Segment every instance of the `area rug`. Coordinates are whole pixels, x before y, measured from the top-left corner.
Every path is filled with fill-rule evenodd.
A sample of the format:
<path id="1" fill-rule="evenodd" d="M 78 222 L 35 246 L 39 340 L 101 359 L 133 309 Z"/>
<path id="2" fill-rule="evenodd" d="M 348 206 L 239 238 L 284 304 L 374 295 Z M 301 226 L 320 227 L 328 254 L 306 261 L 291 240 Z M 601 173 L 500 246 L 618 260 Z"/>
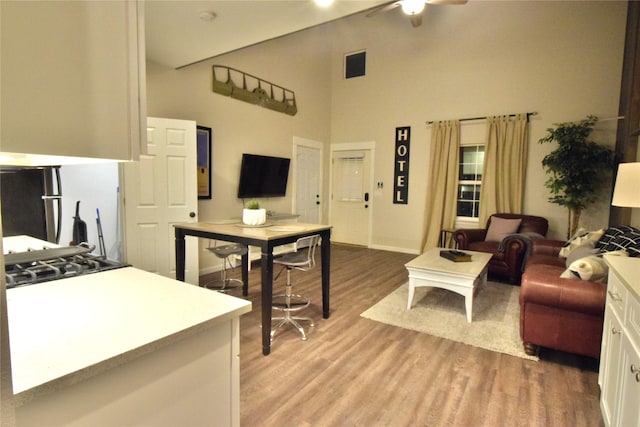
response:
<path id="1" fill-rule="evenodd" d="M 440 337 L 462 343 L 531 360 L 538 360 L 538 356 L 529 356 L 524 352 L 519 334 L 519 287 L 488 281 L 486 285 L 478 289 L 474 298 L 472 323 L 467 323 L 465 308 L 464 297 L 456 293 L 444 289 L 425 287 L 416 288 L 412 309 L 407 310 L 408 284 L 403 285 L 361 314 L 360 316 L 376 321 Z"/>

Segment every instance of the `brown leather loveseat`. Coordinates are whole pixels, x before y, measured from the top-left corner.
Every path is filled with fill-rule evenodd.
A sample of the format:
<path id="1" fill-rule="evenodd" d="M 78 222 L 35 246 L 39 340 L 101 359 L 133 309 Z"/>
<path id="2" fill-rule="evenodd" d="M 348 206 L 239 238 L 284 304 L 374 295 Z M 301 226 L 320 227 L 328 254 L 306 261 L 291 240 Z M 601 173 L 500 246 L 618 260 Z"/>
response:
<path id="1" fill-rule="evenodd" d="M 560 250 L 565 242 L 553 240 L 538 240 L 533 243 L 532 253 L 528 260 L 522 279 L 520 294 L 520 333 L 525 352 L 531 355 L 536 354 L 539 346 L 599 358 L 606 296 L 606 284 L 573 278 L 560 278 L 566 268 L 565 259 L 558 256 Z"/>
<path id="2" fill-rule="evenodd" d="M 607 269 L 601 255 L 605 253 L 636 257 L 640 257 L 640 230 L 629 226 L 613 226 L 605 230 L 600 230 L 601 237 L 591 237 L 595 243 L 588 242 L 590 233 L 585 234 L 577 247 L 573 249 L 562 241 L 552 240 L 535 240 L 522 277 L 520 297 L 520 333 L 525 350 L 529 354 L 534 354 L 539 346 L 599 358 L 600 354 L 607 286 L 606 283 Z M 565 253 L 566 258 L 558 256 L 563 246 L 571 252 Z"/>
<path id="3" fill-rule="evenodd" d="M 488 265 L 488 277 L 516 285 L 520 283 L 523 268 L 523 262 L 530 248 L 531 241 L 536 238 L 545 237 L 548 229 L 548 222 L 544 217 L 518 214 L 496 213 L 489 218 L 485 229 L 459 229 L 452 234 L 459 250 L 467 250 L 491 253 L 492 255 Z M 516 229 L 497 235 L 505 238 L 492 239 L 490 230 L 497 225 L 515 220 Z"/>

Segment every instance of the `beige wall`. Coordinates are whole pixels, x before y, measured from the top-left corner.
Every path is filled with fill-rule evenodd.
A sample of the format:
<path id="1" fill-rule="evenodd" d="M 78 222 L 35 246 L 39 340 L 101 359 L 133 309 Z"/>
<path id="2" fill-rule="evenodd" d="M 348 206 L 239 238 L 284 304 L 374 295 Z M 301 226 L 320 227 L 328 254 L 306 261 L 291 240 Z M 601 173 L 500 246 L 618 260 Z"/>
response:
<path id="1" fill-rule="evenodd" d="M 383 247 L 419 248 L 426 187 L 430 130 L 425 121 L 536 111 L 539 115 L 532 118 L 530 128 L 530 148 L 524 212 L 549 217 L 552 236 L 562 236 L 566 229 L 566 210 L 547 202 L 548 193 L 543 184 L 545 177 L 540 161 L 553 147 L 536 143 L 553 123 L 578 120 L 591 113 L 603 118 L 617 116 L 627 5 L 623 2 L 486 2 L 482 1 L 460 6 L 432 6 L 426 10 L 422 26 L 414 29 L 400 13 L 388 13 L 365 19 L 353 17 L 336 24 L 333 56 L 331 141 L 335 143 L 356 140 L 376 140 L 375 181 L 385 182 L 384 191 L 377 191 L 374 201 L 373 245 Z M 412 126 L 409 205 L 392 205 L 394 128 L 398 126 Z M 347 80 L 340 79 L 343 53 L 367 48 L 367 77 Z M 608 200 L 584 213 L 585 226 L 605 226 L 608 218 Z M 616 125 L 615 121 L 600 124 L 593 139 L 613 145 Z"/>
<path id="2" fill-rule="evenodd" d="M 324 142 L 329 141 L 330 100 L 329 43 L 324 28 L 317 28 L 239 51 L 178 70 L 169 69 L 154 63 L 147 63 L 148 116 L 195 120 L 197 124 L 212 128 L 213 140 L 212 199 L 198 201 L 199 220 L 205 221 L 225 219 L 242 216 L 243 201 L 236 197 L 242 152 L 292 158 L 293 136 Z M 292 116 L 270 110 L 212 92 L 212 64 L 223 65 L 238 69 L 294 91 L 299 112 Z M 291 180 L 286 197 L 261 199 L 261 206 L 277 212 L 292 212 Z M 212 272 L 221 261 L 204 250 L 209 243 L 200 239 L 200 272 Z"/>
<path id="3" fill-rule="evenodd" d="M 169 70 L 150 63 L 148 69 L 148 115 L 196 120 L 200 124 L 214 128 L 213 168 L 214 172 L 213 200 L 199 202 L 201 221 L 237 216 L 242 205 L 235 197 L 241 152 L 290 156 L 293 136 L 333 143 L 376 141 L 375 180 L 385 182 L 384 190 L 374 193 L 372 246 L 418 252 L 421 241 L 430 134 L 426 121 L 534 111 L 540 113 L 531 120 L 529 162 L 524 212 L 549 217 L 552 237 L 562 237 L 566 228 L 566 212 L 548 202 L 540 160 L 553 148 L 536 143 L 553 123 L 583 119 L 589 113 L 604 118 L 617 116 L 626 16 L 626 2 L 495 2 L 475 1 L 463 6 L 431 6 L 426 10 L 422 26 L 414 29 L 398 10 L 369 18 L 359 15 L 255 46 L 179 70 Z M 296 91 L 299 113 L 293 117 L 257 107 L 211 92 L 211 65 L 215 63 L 235 67 Z M 412 126 L 409 205 L 392 205 L 394 129 L 399 126 Z M 367 76 L 354 79 L 342 80 L 343 54 L 362 49 L 367 49 Z M 587 227 L 607 225 L 608 200 L 584 213 L 584 222 Z M 615 120 L 599 125 L 594 139 L 613 145 L 615 136 Z M 291 210 L 290 194 L 284 199 L 267 200 L 268 208 L 280 211 Z M 328 173 L 325 173 L 325 193 L 323 199 L 327 200 Z"/>
<path id="4" fill-rule="evenodd" d="M 329 54 L 327 37 L 321 27 L 308 31 L 265 43 L 178 70 L 169 69 L 153 63 L 147 65 L 148 116 L 196 120 L 197 124 L 213 128 L 213 199 L 199 201 L 199 216 L 201 220 L 223 219 L 241 215 L 242 203 L 236 196 L 242 152 L 287 157 L 292 157 L 292 142 L 294 136 L 325 142 L 329 140 L 330 92 Z M 212 64 L 229 66 L 238 69 L 294 91 L 299 112 L 293 117 L 212 92 Z M 264 208 L 280 212 L 291 212 L 291 196 L 289 186 L 286 198 L 272 198 L 261 201 Z"/>

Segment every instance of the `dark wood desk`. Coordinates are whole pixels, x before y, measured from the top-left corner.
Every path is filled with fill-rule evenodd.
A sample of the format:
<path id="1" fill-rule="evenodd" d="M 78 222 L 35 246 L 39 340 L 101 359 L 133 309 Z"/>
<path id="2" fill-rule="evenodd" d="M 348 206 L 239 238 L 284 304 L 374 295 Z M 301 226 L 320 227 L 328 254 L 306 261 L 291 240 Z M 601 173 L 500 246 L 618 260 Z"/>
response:
<path id="1" fill-rule="evenodd" d="M 270 352 L 270 341 L 273 283 L 273 249 L 278 246 L 292 243 L 302 237 L 318 234 L 322 237 L 321 252 L 322 286 L 322 296 L 323 318 L 329 318 L 330 314 L 330 240 L 331 226 L 315 224 L 309 224 L 293 222 L 278 222 L 266 227 L 246 227 L 241 224 L 218 224 L 210 222 L 174 224 L 175 233 L 176 279 L 184 282 L 185 272 L 185 236 L 193 236 L 254 246 L 261 248 L 261 276 L 262 336 L 263 354 L 267 356 Z M 249 257 L 246 253 L 242 258 L 243 295 L 248 295 Z"/>

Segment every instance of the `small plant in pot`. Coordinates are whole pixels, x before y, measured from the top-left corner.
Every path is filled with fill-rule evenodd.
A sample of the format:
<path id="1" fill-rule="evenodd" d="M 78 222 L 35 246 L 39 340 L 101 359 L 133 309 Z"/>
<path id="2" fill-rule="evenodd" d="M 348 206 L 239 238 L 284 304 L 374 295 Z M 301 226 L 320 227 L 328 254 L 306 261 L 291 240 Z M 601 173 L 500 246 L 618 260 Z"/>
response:
<path id="1" fill-rule="evenodd" d="M 266 223 L 266 211 L 264 208 L 260 208 L 260 205 L 258 201 L 252 198 L 247 204 L 246 208 L 243 209 L 243 223 L 247 225 L 260 225 Z"/>

